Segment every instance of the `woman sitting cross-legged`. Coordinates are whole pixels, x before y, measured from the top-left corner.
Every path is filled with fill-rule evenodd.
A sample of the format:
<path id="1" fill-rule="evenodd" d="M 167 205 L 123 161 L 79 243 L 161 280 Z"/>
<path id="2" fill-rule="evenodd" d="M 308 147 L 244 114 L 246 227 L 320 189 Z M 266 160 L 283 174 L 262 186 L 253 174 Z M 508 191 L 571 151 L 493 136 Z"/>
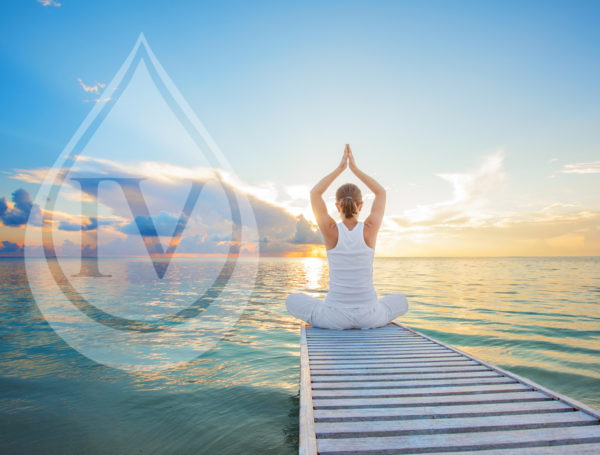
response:
<path id="1" fill-rule="evenodd" d="M 338 167 L 315 185 L 310 194 L 312 208 L 324 240 L 329 266 L 329 290 L 324 301 L 304 293 L 294 293 L 287 296 L 286 304 L 288 311 L 296 317 L 315 327 L 331 329 L 374 328 L 384 326 L 408 310 L 407 298 L 401 294 L 387 295 L 379 299 L 373 286 L 373 261 L 376 238 L 383 219 L 386 195 L 384 188 L 372 178 L 357 168 L 351 149 L 346 145 L 341 163 Z M 339 187 L 336 193 L 336 206 L 343 219 L 338 223 L 329 215 L 322 195 L 334 180 L 344 171 L 347 167 L 374 193 L 375 197 L 370 214 L 363 222 L 357 220 L 363 205 L 361 191 L 356 185 L 348 183 Z"/>

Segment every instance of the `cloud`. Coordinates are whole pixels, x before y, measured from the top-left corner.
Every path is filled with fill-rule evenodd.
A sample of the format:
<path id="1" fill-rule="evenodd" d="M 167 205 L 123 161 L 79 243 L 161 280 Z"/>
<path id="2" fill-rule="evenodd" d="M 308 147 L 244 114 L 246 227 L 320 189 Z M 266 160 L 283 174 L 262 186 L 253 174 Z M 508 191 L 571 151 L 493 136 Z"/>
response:
<path id="1" fill-rule="evenodd" d="M 29 194 L 25 189 L 18 189 L 12 193 L 13 208 L 9 208 L 5 198 L 0 198 L 0 219 L 5 226 L 16 227 L 22 226 L 27 223 L 34 206 Z M 36 221 L 39 217 L 39 209 L 36 205 L 35 215 Z"/>
<path id="2" fill-rule="evenodd" d="M 311 245 L 323 243 L 323 239 L 320 232 L 310 223 L 301 215 L 298 218 L 296 225 L 296 231 L 293 237 L 289 241 L 294 244 L 311 244 Z"/>
<path id="3" fill-rule="evenodd" d="M 598 161 L 580 163 L 566 164 L 560 169 L 556 171 L 556 173 L 573 174 L 593 174 L 600 173 L 600 160 L 596 160 Z"/>
<path id="4" fill-rule="evenodd" d="M 55 248 L 55 252 L 57 256 L 76 257 L 97 257 L 97 248 L 92 247 L 88 244 L 84 244 L 82 249 L 80 244 L 67 239 Z"/>
<path id="5" fill-rule="evenodd" d="M 105 88 L 106 84 L 98 82 L 93 85 L 87 85 L 78 77 L 78 81 L 83 90 L 87 93 L 94 93 L 99 96 L 99 90 Z M 89 99 L 84 99 L 83 102 L 88 102 L 101 103 L 111 101 L 113 98 L 109 96 L 101 97 L 100 96 L 95 98 Z"/>
<path id="6" fill-rule="evenodd" d="M 101 98 L 97 98 L 85 100 L 82 101 L 86 102 L 92 102 L 99 103 L 111 101 L 114 98 L 110 97 L 105 97 Z"/>
<path id="7" fill-rule="evenodd" d="M 19 180 L 28 183 L 39 184 L 43 183 L 50 168 L 38 168 L 34 169 L 14 169 L 15 174 L 10 176 L 11 179 Z"/>
<path id="8" fill-rule="evenodd" d="M 397 226 L 407 228 L 413 226 L 421 228 L 431 226 L 451 224 L 452 225 L 463 225 L 467 224 L 476 225 L 489 216 L 483 209 L 486 205 L 491 194 L 501 188 L 506 176 L 503 168 L 504 154 L 501 150 L 484 158 L 482 163 L 475 171 L 460 173 L 442 173 L 436 175 L 452 185 L 452 199 L 436 203 L 418 206 L 414 209 L 406 210 L 403 215 L 388 217 L 391 222 Z"/>
<path id="9" fill-rule="evenodd" d="M 172 236 L 177 226 L 183 223 L 178 216 L 174 216 L 162 210 L 157 217 L 136 216 L 135 220 L 120 227 L 120 231 L 129 235 L 138 235 L 154 237 L 157 236 Z"/>
<path id="10" fill-rule="evenodd" d="M 245 195 L 254 212 L 261 241 L 255 245 L 241 244 L 242 252 L 266 255 L 284 255 L 291 252 L 301 254 L 312 250 L 315 244 L 320 244 L 322 240 L 314 225 L 303 216 L 297 216 L 275 201 L 283 194 L 285 201 L 298 201 L 309 194 L 304 187 L 287 188 L 282 186 L 271 186 L 272 192 L 267 191 L 269 186 L 252 186 L 240 181 L 236 176 L 222 170 L 202 167 L 185 167 L 163 162 L 141 162 L 129 164 L 88 157 L 78 157 L 76 165 L 69 169 L 52 216 L 55 228 L 63 233 L 62 239 L 71 232 L 90 231 L 105 224 L 109 229 L 103 229 L 98 250 L 101 255 L 142 255 L 147 254 L 139 230 L 146 236 L 160 236 L 160 243 L 168 243 L 180 218 L 183 203 L 189 192 L 192 179 L 203 184 L 198 201 L 186 224 L 186 228 L 176 250 L 176 254 L 227 254 L 231 245 L 232 223 L 230 209 L 225 190 Z M 75 179 L 97 174 L 143 179 L 141 187 L 147 205 L 152 214 L 150 218 L 139 216 L 134 219 L 121 187 L 114 182 L 102 184 L 98 209 L 102 216 L 82 223 L 80 215 L 70 213 L 82 199 L 81 188 Z M 25 170 L 20 168 L 13 178 L 30 182 L 42 182 L 48 169 Z M 57 254 L 69 254 L 81 250 L 66 244 L 64 248 L 57 248 Z M 83 195 L 87 202 L 93 200 L 90 195 Z M 178 207 L 175 201 L 182 201 Z"/>
<path id="11" fill-rule="evenodd" d="M 94 93 L 99 94 L 99 89 L 104 88 L 105 84 L 98 82 L 97 82 L 93 85 L 89 86 L 84 83 L 81 79 L 82 78 L 78 78 L 77 80 L 84 91 L 90 93 Z"/>
<path id="12" fill-rule="evenodd" d="M 42 6 L 47 7 L 47 6 L 58 7 L 59 7 L 63 5 L 55 0 L 37 0 Z"/>
<path id="13" fill-rule="evenodd" d="M 392 255 L 415 256 L 496 256 L 529 255 L 537 256 L 552 255 L 600 255 L 600 211 L 586 209 L 575 203 L 554 203 L 535 210 L 516 210 L 502 212 L 494 209 L 490 199 L 503 188 L 506 176 L 503 166 L 504 155 L 499 152 L 485 158 L 479 167 L 469 172 L 453 174 L 437 174 L 452 185 L 452 197 L 446 201 L 420 206 L 415 209 L 406 211 L 401 215 L 385 217 L 378 244 L 382 251 L 390 251 Z"/>
<path id="14" fill-rule="evenodd" d="M 22 257 L 24 253 L 24 246 L 10 241 L 5 240 L 0 243 L 0 256 L 5 257 Z"/>
<path id="15" fill-rule="evenodd" d="M 59 230 L 72 232 L 75 231 L 89 231 L 97 229 L 98 225 L 98 219 L 95 217 L 90 217 L 88 223 L 84 224 L 75 223 L 67 221 L 60 221 L 58 228 Z"/>
<path id="16" fill-rule="evenodd" d="M 144 194 L 149 207 L 165 207 L 172 206 L 172 201 L 178 198 L 178 193 L 187 194 L 190 179 L 205 182 L 196 208 L 186 226 L 185 234 L 198 233 L 195 242 L 185 240 L 185 235 L 177 249 L 178 254 L 201 250 L 205 253 L 211 245 L 216 255 L 224 250 L 223 242 L 229 242 L 231 235 L 231 216 L 227 200 L 217 178 L 222 182 L 223 188 L 228 188 L 231 192 L 244 194 L 254 211 L 260 238 L 260 253 L 267 255 L 281 255 L 291 252 L 305 252 L 311 244 L 323 242 L 314 225 L 301 216 L 299 217 L 277 202 L 281 195 L 286 202 L 308 197 L 308 190 L 304 187 L 293 187 L 289 190 L 282 186 L 271 184 L 253 186 L 241 181 L 235 176 L 223 170 L 201 167 L 189 168 L 161 162 L 144 162 L 128 165 L 108 160 L 82 157 L 77 161 L 82 173 L 91 172 L 112 175 L 144 177 Z M 162 211 L 158 216 L 152 218 L 159 236 L 171 236 L 179 219 L 179 213 Z M 119 196 L 108 196 L 112 204 L 111 209 L 113 215 L 124 218 L 131 218 L 129 208 L 122 204 L 118 207 Z M 140 235 L 136 221 L 131 221 L 121 227 L 120 231 L 131 236 Z M 152 234 L 150 220 L 140 219 L 144 232 Z"/>

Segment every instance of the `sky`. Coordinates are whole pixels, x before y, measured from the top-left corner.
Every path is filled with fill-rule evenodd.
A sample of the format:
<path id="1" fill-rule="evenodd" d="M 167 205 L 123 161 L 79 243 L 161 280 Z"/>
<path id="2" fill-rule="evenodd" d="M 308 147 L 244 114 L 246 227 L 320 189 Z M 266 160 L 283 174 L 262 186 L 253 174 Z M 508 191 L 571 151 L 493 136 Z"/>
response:
<path id="1" fill-rule="evenodd" d="M 598 2 L 351 2 L 120 2 L 26 1 L 7 3 L 0 18 L 0 147 L 0 256 L 21 256 L 27 217 L 33 230 L 42 210 L 36 200 L 43 180 L 92 110 L 115 96 L 106 91 L 143 32 L 148 47 L 227 160 L 220 174 L 254 209 L 260 242 L 246 252 L 267 255 L 324 255 L 308 200 L 308 189 L 338 164 L 345 144 L 351 144 L 358 166 L 387 188 L 386 216 L 375 249 L 378 256 L 559 256 L 600 255 L 600 37 Z M 145 107 L 146 145 L 125 155 L 87 154 L 86 169 L 116 170 L 128 176 L 144 174 L 158 203 L 167 180 L 193 171 L 205 176 L 208 163 L 186 146 L 185 133 L 174 134 L 175 127 L 159 132 L 168 122 L 156 104 Z M 136 231 L 121 201 L 104 205 L 97 219 L 81 218 L 71 185 L 55 217 L 56 239 L 65 255 L 78 250 L 87 233 L 101 231 L 113 249 L 106 253 L 138 254 L 141 243 L 129 250 L 123 246 Z M 180 254 L 224 254 L 227 250 L 227 212 L 196 212 L 194 237 L 182 238 Z M 161 237 L 173 231 L 181 209 L 167 206 L 150 210 Z M 359 181 L 347 170 L 324 196 L 334 216 L 333 194 L 338 184 Z M 173 157 L 147 151 L 168 137 Z M 113 122 L 104 135 L 112 140 L 120 134 L 118 125 L 132 126 L 135 122 Z M 223 198 L 223 192 L 206 192 L 205 207 Z M 365 200 L 362 218 L 366 217 L 372 198 L 363 184 Z"/>

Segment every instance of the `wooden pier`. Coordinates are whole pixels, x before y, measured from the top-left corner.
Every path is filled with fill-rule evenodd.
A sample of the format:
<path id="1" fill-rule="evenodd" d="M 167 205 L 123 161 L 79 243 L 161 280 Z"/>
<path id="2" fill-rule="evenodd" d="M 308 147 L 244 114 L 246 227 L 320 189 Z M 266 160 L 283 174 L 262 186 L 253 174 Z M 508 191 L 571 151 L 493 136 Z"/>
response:
<path id="1" fill-rule="evenodd" d="M 518 455 L 559 454 L 563 455 L 600 454 L 600 411 L 472 356 L 403 325 L 394 323 L 380 329 L 336 331 L 319 329 L 303 325 L 301 331 L 300 454 L 461 454 Z"/>

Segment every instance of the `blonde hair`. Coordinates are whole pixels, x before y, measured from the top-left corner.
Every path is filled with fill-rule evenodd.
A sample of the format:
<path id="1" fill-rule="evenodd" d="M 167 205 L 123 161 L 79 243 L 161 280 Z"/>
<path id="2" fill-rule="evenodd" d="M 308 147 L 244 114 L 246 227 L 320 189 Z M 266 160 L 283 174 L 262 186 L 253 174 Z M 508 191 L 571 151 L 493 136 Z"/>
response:
<path id="1" fill-rule="evenodd" d="M 336 192 L 336 200 L 340 206 L 342 212 L 345 218 L 352 218 L 353 216 L 358 214 L 358 208 L 362 201 L 362 194 L 358 186 L 351 183 L 346 183 L 338 188 Z"/>

